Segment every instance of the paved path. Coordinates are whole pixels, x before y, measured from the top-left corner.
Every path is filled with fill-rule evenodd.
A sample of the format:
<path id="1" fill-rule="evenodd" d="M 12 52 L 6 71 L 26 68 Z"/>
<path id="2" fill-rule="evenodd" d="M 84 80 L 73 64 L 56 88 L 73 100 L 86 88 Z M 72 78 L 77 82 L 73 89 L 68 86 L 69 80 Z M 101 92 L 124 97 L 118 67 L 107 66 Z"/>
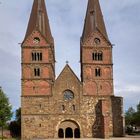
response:
<path id="1" fill-rule="evenodd" d="M 103 139 L 93 138 L 89 138 L 83 139 L 85 138 L 77 139 L 70 139 L 72 138 L 68 139 L 48 139 L 51 140 L 140 140 L 140 136 L 125 136 L 127 137 L 115 138 Z"/>

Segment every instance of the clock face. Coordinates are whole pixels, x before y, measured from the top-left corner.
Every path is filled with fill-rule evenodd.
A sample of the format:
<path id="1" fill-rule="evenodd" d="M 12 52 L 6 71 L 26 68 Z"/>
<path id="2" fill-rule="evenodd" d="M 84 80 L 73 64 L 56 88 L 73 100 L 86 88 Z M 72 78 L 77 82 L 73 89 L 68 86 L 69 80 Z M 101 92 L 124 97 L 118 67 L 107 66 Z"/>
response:
<path id="1" fill-rule="evenodd" d="M 73 99 L 74 97 L 74 95 L 72 91 L 68 90 L 67 89 L 64 93 L 64 100 L 67 100 L 68 101 Z"/>

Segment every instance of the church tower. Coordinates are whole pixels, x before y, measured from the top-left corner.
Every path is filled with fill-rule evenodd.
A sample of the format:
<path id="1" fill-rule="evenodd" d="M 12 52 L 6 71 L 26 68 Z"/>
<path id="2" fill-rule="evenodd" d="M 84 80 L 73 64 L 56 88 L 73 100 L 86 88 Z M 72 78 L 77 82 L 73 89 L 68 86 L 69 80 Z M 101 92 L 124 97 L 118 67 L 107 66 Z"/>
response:
<path id="1" fill-rule="evenodd" d="M 47 100 L 49 96 L 52 96 L 52 88 L 54 84 L 55 76 L 55 67 L 54 40 L 51 33 L 48 17 L 46 8 L 45 4 L 45 0 L 34 0 L 29 22 L 25 37 L 21 46 L 22 52 L 22 95 L 21 99 L 22 109 L 22 139 L 27 139 L 27 134 L 29 130 L 33 132 L 32 128 L 30 128 L 26 121 L 30 121 L 30 122 L 37 118 L 39 121 L 38 116 L 43 113 L 42 112 L 43 100 L 45 99 Z M 36 127 L 42 124 L 36 121 L 33 125 L 37 125 Z M 30 117 L 32 116 L 33 118 Z"/>
<path id="2" fill-rule="evenodd" d="M 83 84 L 83 95 L 102 96 L 108 96 L 113 95 L 113 77 L 112 58 L 112 46 L 108 38 L 101 10 L 98 0 L 89 0 L 87 10 L 84 27 L 83 32 L 81 39 L 81 77 Z"/>
<path id="3" fill-rule="evenodd" d="M 47 95 L 51 95 L 52 90 L 52 86 L 54 82 L 55 78 L 55 65 L 54 46 L 54 42 L 53 38 L 51 34 L 48 17 L 47 14 L 44 0 L 34 0 L 34 2 L 29 22 L 27 30 L 24 41 L 23 42 L 21 48 L 22 46 L 22 96 L 34 96 Z"/>

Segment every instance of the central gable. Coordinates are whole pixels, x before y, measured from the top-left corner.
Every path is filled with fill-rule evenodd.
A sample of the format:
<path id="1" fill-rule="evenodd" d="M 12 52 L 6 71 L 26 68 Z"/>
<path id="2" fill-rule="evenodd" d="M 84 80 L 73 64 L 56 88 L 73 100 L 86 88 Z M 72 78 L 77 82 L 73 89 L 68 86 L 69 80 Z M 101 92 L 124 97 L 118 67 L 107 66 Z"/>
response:
<path id="1" fill-rule="evenodd" d="M 66 65 L 56 80 L 55 79 L 54 88 L 55 92 L 62 94 L 61 93 L 66 90 L 70 90 L 74 92 L 75 93 L 80 92 L 81 83 L 77 76 L 75 74 L 69 66 L 70 65 Z"/>

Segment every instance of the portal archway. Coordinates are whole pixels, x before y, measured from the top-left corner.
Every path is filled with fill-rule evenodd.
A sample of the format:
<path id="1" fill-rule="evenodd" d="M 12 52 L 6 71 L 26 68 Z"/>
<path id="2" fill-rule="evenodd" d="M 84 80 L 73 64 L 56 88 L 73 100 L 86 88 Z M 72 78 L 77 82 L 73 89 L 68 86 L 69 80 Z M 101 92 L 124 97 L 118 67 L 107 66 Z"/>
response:
<path id="1" fill-rule="evenodd" d="M 80 128 L 78 124 L 74 121 L 68 120 L 61 122 L 60 126 L 59 124 L 58 134 L 58 138 L 80 138 Z"/>

